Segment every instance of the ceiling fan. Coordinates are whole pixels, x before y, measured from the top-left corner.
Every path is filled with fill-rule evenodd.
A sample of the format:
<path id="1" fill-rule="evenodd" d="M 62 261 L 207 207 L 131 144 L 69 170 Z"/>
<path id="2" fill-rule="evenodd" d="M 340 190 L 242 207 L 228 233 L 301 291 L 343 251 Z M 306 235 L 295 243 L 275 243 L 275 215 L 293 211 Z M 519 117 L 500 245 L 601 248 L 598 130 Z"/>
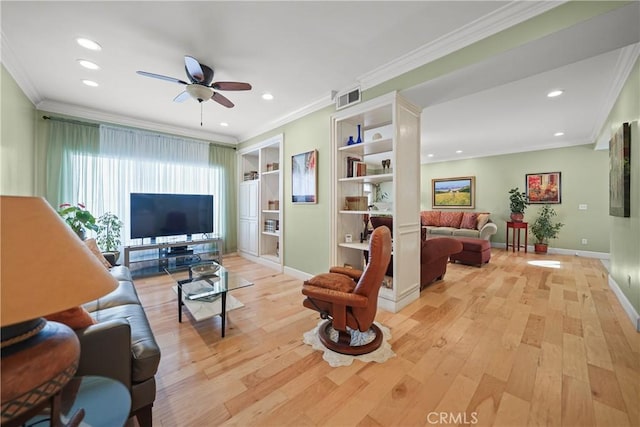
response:
<path id="1" fill-rule="evenodd" d="M 252 86 L 248 83 L 238 82 L 212 82 L 214 74 L 214 70 L 208 66 L 200 63 L 194 58 L 190 56 L 184 56 L 185 70 L 190 82 L 189 83 L 179 79 L 143 71 L 136 71 L 140 75 L 150 77 L 186 85 L 186 89 L 174 98 L 174 102 L 183 102 L 190 97 L 196 100 L 200 103 L 211 99 L 228 108 L 234 107 L 234 104 L 227 98 L 216 91 L 236 91 L 251 90 Z"/>

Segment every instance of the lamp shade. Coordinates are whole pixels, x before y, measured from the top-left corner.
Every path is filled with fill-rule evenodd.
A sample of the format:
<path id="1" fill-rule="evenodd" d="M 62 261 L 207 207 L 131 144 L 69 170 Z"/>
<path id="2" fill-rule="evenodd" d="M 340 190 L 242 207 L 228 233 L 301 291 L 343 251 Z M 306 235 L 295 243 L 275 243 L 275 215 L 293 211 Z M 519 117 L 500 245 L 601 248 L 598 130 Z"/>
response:
<path id="1" fill-rule="evenodd" d="M 116 280 L 48 203 L 42 198 L 34 197 L 0 196 L 0 289 L 1 299 L 0 326 L 4 327 L 68 309 L 98 298 L 115 289 L 118 284 Z"/>

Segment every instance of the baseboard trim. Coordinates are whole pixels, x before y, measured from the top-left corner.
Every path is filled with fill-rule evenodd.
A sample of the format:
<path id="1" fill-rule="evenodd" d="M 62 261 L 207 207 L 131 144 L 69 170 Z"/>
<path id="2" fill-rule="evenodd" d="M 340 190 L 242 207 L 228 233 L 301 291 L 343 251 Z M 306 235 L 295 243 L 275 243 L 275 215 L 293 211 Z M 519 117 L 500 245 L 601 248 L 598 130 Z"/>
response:
<path id="1" fill-rule="evenodd" d="M 549 254 L 570 255 L 591 258 L 603 259 L 607 260 L 610 259 L 610 254 L 601 252 L 569 249 L 557 248 L 551 247 L 547 249 Z M 491 246 L 494 248 L 506 249 L 506 243 L 496 242 L 491 242 Z M 534 247 L 532 244 L 527 246 L 528 253 L 535 254 Z"/>
<path id="2" fill-rule="evenodd" d="M 284 273 L 291 276 L 304 281 L 309 279 L 313 277 L 314 275 L 289 267 L 285 266 L 284 269 Z"/>
<path id="3" fill-rule="evenodd" d="M 617 283 L 610 274 L 608 277 L 608 282 L 609 286 L 615 294 L 623 309 L 629 318 L 636 329 L 636 331 L 640 332 L 640 315 L 633 306 L 626 296 L 622 291 Z"/>

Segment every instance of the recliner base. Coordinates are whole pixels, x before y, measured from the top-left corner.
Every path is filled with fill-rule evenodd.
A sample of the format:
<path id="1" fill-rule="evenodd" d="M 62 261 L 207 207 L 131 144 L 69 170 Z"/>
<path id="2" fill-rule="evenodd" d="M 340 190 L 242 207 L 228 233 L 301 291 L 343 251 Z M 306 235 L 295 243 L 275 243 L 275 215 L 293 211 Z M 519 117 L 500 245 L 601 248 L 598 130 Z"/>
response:
<path id="1" fill-rule="evenodd" d="M 330 336 L 333 325 L 331 320 L 327 320 L 318 329 L 319 340 L 329 349 L 338 353 L 355 356 L 370 353 L 376 350 L 381 346 L 383 339 L 383 333 L 377 325 L 372 324 L 370 329 L 375 333 L 375 338 L 370 342 L 366 344 L 358 346 L 350 346 L 350 336 L 348 332 L 339 331 L 339 338 L 337 342 L 333 341 Z"/>

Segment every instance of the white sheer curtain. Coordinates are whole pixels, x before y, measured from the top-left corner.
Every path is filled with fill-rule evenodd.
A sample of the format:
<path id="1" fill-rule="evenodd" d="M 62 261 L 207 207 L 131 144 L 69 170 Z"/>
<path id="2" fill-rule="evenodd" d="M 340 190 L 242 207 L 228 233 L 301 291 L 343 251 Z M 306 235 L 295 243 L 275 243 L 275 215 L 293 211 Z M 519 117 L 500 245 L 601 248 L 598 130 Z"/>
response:
<path id="1" fill-rule="evenodd" d="M 78 156 L 76 165 L 72 166 L 79 182 L 78 188 L 82 189 L 77 199 L 85 202 L 89 210 L 97 216 L 108 211 L 117 215 L 124 223 L 122 239 L 125 245 L 130 239 L 130 192 L 157 193 L 214 194 L 214 234 L 223 230 L 220 214 L 215 216 L 215 212 L 220 212 L 220 187 L 209 165 L 209 148 L 208 144 L 176 137 L 161 135 L 145 131 L 102 125 L 100 129 L 100 153 L 90 162 L 86 162 L 86 156 Z"/>

